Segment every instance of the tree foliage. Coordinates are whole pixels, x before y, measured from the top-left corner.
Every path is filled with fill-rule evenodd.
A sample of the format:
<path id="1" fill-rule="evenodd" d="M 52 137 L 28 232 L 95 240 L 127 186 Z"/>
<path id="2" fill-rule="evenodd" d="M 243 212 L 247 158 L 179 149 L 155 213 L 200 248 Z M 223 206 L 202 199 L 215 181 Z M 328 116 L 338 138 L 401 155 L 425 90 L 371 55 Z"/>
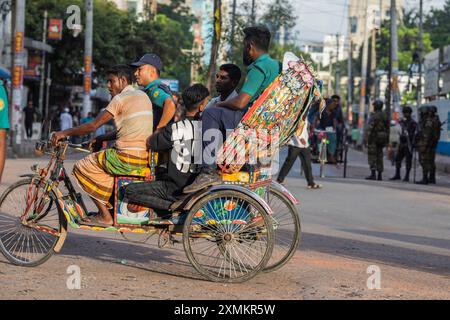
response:
<path id="1" fill-rule="evenodd" d="M 192 48 L 193 36 L 190 28 L 194 18 L 188 14 L 184 5 L 184 0 L 173 0 L 170 5 L 160 5 L 156 19 L 148 20 L 138 17 L 132 13 L 119 10 L 114 3 L 104 0 L 94 0 L 94 18 L 93 61 L 96 71 L 95 75 L 102 79 L 106 70 L 116 64 L 127 64 L 135 60 L 147 52 L 153 52 L 160 55 L 164 63 L 163 77 L 169 77 L 179 79 L 182 86 L 187 86 L 190 81 L 190 57 L 182 52 Z M 84 48 L 84 30 L 76 39 L 72 35 L 72 31 L 65 28 L 65 22 L 68 17 L 65 10 L 71 5 L 78 5 L 81 9 L 81 19 L 83 27 L 85 20 L 84 0 L 37 0 L 27 2 L 26 13 L 26 36 L 35 39 L 42 39 L 43 12 L 47 9 L 50 18 L 64 19 L 63 37 L 62 41 L 48 42 L 54 47 L 55 53 L 48 58 L 52 64 L 52 77 L 54 82 L 64 85 L 80 85 L 82 81 L 82 75 Z"/>
<path id="2" fill-rule="evenodd" d="M 447 45 L 450 45 L 450 0 L 446 0 L 446 1 L 442 9 L 432 9 L 426 17 L 424 23 L 424 30 L 430 34 L 430 37 L 433 48 L 441 48 Z"/>

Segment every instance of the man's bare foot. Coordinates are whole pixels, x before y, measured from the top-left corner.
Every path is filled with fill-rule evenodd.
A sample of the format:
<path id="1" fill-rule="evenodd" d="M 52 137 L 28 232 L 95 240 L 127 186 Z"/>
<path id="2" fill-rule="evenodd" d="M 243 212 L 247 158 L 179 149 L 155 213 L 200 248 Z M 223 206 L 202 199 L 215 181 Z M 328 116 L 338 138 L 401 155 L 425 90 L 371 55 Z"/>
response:
<path id="1" fill-rule="evenodd" d="M 114 223 L 113 219 L 110 216 L 110 219 L 105 219 L 99 214 L 95 214 L 97 215 L 90 216 L 81 223 L 83 225 L 93 226 L 108 227 L 113 225 Z"/>

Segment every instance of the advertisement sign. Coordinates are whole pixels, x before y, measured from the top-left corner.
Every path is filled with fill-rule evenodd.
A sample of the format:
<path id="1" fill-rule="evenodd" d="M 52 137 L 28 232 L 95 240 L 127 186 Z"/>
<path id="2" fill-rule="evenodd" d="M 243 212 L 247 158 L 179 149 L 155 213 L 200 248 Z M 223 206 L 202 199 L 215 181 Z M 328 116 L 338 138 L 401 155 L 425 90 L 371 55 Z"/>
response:
<path id="1" fill-rule="evenodd" d="M 49 19 L 48 34 L 48 39 L 51 40 L 61 40 L 62 38 L 62 31 L 63 21 L 60 19 Z"/>
<path id="2" fill-rule="evenodd" d="M 424 95 L 426 98 L 431 97 L 438 95 L 439 91 L 438 83 L 439 73 L 439 49 L 436 49 L 425 56 L 424 63 L 424 78 L 425 84 L 424 91 Z"/>
<path id="3" fill-rule="evenodd" d="M 24 71 L 24 76 L 27 78 L 39 78 L 41 75 L 41 69 L 42 59 L 41 55 L 37 54 L 28 54 L 28 64 Z"/>

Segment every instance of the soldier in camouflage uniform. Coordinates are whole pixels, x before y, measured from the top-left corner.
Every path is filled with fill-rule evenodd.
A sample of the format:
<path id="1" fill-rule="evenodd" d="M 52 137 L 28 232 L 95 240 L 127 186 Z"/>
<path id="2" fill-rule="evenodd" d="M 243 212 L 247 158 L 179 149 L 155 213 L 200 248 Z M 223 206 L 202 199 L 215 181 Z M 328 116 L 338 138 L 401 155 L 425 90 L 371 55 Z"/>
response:
<path id="1" fill-rule="evenodd" d="M 387 144 L 389 140 L 389 120 L 387 114 L 382 111 L 383 107 L 383 102 L 377 99 L 373 104 L 374 112 L 371 116 L 365 133 L 365 143 L 368 148 L 368 160 L 371 172 L 370 176 L 366 177 L 367 180 L 382 180 L 382 173 L 384 169 L 383 162 L 383 149 Z M 378 177 L 376 174 L 378 171 Z"/>
<path id="2" fill-rule="evenodd" d="M 430 117 L 432 118 L 433 126 L 433 131 L 431 151 L 431 157 L 430 170 L 429 174 L 428 183 L 435 184 L 436 184 L 436 163 L 435 165 L 436 151 L 437 145 L 440 139 L 441 131 L 441 124 L 439 116 L 437 113 L 437 109 L 435 106 L 431 106 L 433 107 L 430 107 Z"/>
<path id="3" fill-rule="evenodd" d="M 436 138 L 437 133 L 436 126 L 436 119 L 434 114 L 429 107 L 423 107 L 419 109 L 420 118 L 419 123 L 419 130 L 417 140 L 417 148 L 419 155 L 419 161 L 423 171 L 423 177 L 421 181 L 416 183 L 425 185 L 430 183 L 430 174 L 433 174 L 431 182 L 435 183 L 435 171 L 434 156 L 437 143 Z M 440 122 L 439 124 L 439 131 L 440 129 Z"/>
<path id="4" fill-rule="evenodd" d="M 401 128 L 400 135 L 400 141 L 399 145 L 397 149 L 395 160 L 396 166 L 396 171 L 395 176 L 389 180 L 397 180 L 401 179 L 400 173 L 401 169 L 402 162 L 405 157 L 406 161 L 406 172 L 403 181 L 408 182 L 410 177 L 410 173 L 412 165 L 413 151 L 415 141 L 415 137 L 417 132 L 417 122 L 412 119 L 412 108 L 408 106 L 403 108 L 403 114 L 404 118 L 398 122 Z"/>

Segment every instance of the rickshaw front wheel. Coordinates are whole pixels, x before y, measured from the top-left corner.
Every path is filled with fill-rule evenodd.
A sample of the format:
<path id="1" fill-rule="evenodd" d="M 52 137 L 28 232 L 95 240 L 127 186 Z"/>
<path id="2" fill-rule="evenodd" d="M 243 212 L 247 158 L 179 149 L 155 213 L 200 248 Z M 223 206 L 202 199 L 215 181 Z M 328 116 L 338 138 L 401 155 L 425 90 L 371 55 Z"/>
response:
<path id="1" fill-rule="evenodd" d="M 51 257 L 58 242 L 61 236 L 62 229 L 67 230 L 67 223 L 59 207 L 55 194 L 52 191 L 46 192 L 36 179 L 32 184 L 32 178 L 19 181 L 11 186 L 4 192 L 0 198 L 0 250 L 7 260 L 15 265 L 27 267 L 35 267 L 45 262 Z M 21 218 L 27 207 L 27 202 L 31 205 L 25 218 Z M 37 195 L 34 201 L 29 199 L 34 199 L 33 195 Z"/>

